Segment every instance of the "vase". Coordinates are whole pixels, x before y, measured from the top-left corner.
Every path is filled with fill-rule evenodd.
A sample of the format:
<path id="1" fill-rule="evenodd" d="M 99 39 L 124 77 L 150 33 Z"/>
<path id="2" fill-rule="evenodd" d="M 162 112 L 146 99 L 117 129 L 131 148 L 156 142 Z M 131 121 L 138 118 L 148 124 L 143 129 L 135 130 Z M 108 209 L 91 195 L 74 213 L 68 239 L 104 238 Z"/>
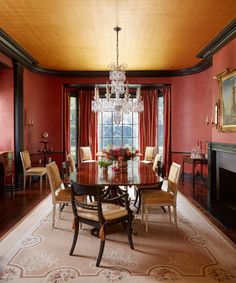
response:
<path id="1" fill-rule="evenodd" d="M 128 165 L 127 161 L 118 161 L 118 167 L 119 167 L 121 172 L 127 172 L 128 166 Z"/>

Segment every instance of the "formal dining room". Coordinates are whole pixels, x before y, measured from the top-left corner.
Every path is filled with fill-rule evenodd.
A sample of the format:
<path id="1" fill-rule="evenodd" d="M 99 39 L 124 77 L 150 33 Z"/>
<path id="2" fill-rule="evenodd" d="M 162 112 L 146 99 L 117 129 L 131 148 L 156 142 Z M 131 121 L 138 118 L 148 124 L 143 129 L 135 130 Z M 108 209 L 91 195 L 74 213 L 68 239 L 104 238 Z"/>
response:
<path id="1" fill-rule="evenodd" d="M 20 283 L 78 282 L 91 283 L 145 282 L 208 283 L 236 283 L 236 4 L 235 0 L 66 0 L 0 0 L 0 281 Z"/>

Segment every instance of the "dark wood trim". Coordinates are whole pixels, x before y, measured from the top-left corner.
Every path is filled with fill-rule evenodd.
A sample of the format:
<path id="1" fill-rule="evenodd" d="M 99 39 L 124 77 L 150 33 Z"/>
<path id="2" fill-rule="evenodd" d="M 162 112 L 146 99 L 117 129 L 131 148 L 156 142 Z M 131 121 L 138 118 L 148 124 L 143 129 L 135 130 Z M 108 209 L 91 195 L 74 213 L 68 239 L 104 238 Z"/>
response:
<path id="1" fill-rule="evenodd" d="M 236 37 L 236 18 L 230 22 L 212 41 L 204 48 L 197 54 L 198 59 L 199 58 L 205 58 L 214 54 L 221 48 L 230 41 Z"/>
<path id="2" fill-rule="evenodd" d="M 22 166 L 20 157 L 20 153 L 24 148 L 24 106 L 23 83 L 23 73 L 24 69 L 22 65 L 18 62 L 14 62 L 13 64 L 14 68 L 14 125 L 14 142 L 15 164 L 15 187 L 21 187 L 23 175 L 22 174 Z"/>

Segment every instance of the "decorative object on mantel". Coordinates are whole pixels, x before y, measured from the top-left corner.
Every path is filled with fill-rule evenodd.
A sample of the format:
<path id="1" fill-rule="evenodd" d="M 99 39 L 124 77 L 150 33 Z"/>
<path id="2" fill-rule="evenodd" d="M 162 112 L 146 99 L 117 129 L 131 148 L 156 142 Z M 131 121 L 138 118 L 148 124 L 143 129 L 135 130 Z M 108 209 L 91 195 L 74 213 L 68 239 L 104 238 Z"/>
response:
<path id="1" fill-rule="evenodd" d="M 46 166 L 46 164 L 50 163 L 52 161 L 50 156 L 49 158 L 48 155 L 48 154 L 52 152 L 53 152 L 53 147 L 48 148 L 48 144 L 51 143 L 46 139 L 48 138 L 48 134 L 47 132 L 43 132 L 42 135 L 43 140 L 41 141 L 39 141 L 39 143 L 43 143 L 44 145 L 43 149 L 40 149 L 37 151 L 43 153 L 43 165 Z M 42 162 L 40 159 L 39 162 L 40 164 L 40 160 Z"/>
<path id="2" fill-rule="evenodd" d="M 108 66 L 110 70 L 109 79 L 112 83 L 106 85 L 106 91 L 105 98 L 100 99 L 99 94 L 99 88 L 95 85 L 95 92 L 94 101 L 92 101 L 92 111 L 97 112 L 114 112 L 113 120 L 115 124 L 120 124 L 122 117 L 122 113 L 139 112 L 143 112 L 144 108 L 143 102 L 141 96 L 140 85 L 137 86 L 135 99 L 130 99 L 131 95 L 129 92 L 129 85 L 126 79 L 125 71 L 126 71 L 126 64 L 119 64 L 119 41 L 118 34 L 121 28 L 117 26 L 113 29 L 116 31 L 116 63 L 112 63 Z M 114 94 L 116 98 L 112 98 L 112 94 Z"/>
<path id="3" fill-rule="evenodd" d="M 222 72 L 214 77 L 218 81 L 219 91 L 219 101 L 215 105 L 214 113 L 215 117 L 215 121 L 214 122 L 218 131 L 223 132 L 236 132 L 236 68 L 230 69 L 228 68 Z"/>

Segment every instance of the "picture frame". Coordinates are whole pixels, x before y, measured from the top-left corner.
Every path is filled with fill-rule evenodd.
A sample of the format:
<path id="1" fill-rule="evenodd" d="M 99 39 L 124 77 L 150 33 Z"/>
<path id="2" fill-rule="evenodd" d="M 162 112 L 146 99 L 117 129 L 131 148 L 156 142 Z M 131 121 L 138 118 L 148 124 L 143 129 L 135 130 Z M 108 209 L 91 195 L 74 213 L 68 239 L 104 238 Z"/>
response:
<path id="1" fill-rule="evenodd" d="M 236 132 L 236 68 L 232 69 L 228 69 L 217 76 L 219 89 L 219 103 L 215 104 L 218 106 L 217 121 L 217 130 L 223 132 Z"/>

